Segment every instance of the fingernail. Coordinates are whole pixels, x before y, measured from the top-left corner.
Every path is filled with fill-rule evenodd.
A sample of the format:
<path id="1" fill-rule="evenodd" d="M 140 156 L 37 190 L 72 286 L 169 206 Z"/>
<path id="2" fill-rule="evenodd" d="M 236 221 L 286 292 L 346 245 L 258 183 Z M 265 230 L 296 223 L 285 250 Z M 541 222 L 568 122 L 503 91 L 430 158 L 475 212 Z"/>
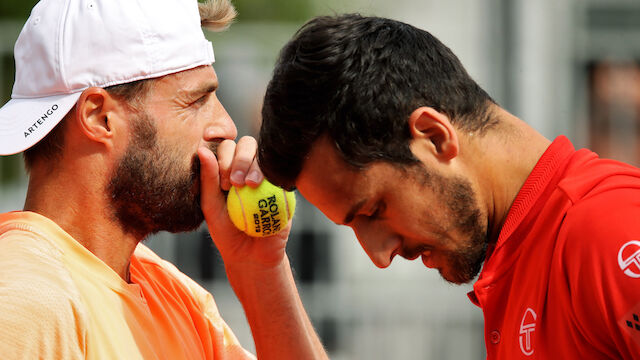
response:
<path id="1" fill-rule="evenodd" d="M 233 172 L 230 178 L 233 184 L 244 184 L 244 174 L 242 171 L 238 170 L 238 171 Z"/>
<path id="2" fill-rule="evenodd" d="M 258 172 L 256 171 L 251 171 L 248 175 L 246 179 L 246 180 L 256 184 L 260 182 L 260 176 Z"/>

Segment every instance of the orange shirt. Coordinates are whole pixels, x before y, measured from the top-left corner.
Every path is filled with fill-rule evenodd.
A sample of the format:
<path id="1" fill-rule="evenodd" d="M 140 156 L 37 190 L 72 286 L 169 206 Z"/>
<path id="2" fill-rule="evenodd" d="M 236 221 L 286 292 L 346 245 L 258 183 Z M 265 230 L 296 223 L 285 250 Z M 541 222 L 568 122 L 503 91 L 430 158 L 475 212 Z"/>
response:
<path id="1" fill-rule="evenodd" d="M 142 244 L 137 247 L 131 260 L 131 283 L 126 283 L 109 267 L 50 220 L 38 214 L 27 212 L 0 213 L 0 354 L 7 359 L 212 359 L 254 359 L 253 355 L 242 349 L 234 335 L 221 317 L 211 294 Z"/>

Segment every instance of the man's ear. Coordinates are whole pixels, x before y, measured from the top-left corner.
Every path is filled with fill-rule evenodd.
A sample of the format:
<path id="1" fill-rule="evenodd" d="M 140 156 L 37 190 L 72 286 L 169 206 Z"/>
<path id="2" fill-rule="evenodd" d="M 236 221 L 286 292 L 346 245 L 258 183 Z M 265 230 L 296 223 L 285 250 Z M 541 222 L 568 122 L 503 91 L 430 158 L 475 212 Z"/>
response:
<path id="1" fill-rule="evenodd" d="M 91 87 L 84 90 L 76 104 L 76 110 L 75 119 L 83 134 L 89 139 L 93 141 L 102 143 L 108 146 L 113 146 L 113 137 L 116 130 L 124 115 L 124 109 L 120 100 L 116 99 L 104 89 L 96 87 Z"/>
<path id="2" fill-rule="evenodd" d="M 459 144 L 456 131 L 448 116 L 430 107 L 420 107 L 413 111 L 409 117 L 408 123 L 412 139 L 411 142 L 411 149 L 415 155 L 419 158 L 427 153 L 429 153 L 440 161 L 448 162 L 457 156 L 459 151 Z"/>

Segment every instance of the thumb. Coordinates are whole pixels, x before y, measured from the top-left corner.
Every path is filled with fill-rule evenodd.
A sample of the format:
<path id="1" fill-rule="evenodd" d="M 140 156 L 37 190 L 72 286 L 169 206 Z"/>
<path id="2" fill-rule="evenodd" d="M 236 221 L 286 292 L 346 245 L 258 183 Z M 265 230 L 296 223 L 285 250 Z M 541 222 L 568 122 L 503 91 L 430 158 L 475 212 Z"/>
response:
<path id="1" fill-rule="evenodd" d="M 220 187 L 220 179 L 218 162 L 216 157 L 212 151 L 205 147 L 200 147 L 197 151 L 201 167 L 200 175 L 201 189 L 201 207 L 206 219 L 213 219 L 226 214 L 226 198 Z"/>

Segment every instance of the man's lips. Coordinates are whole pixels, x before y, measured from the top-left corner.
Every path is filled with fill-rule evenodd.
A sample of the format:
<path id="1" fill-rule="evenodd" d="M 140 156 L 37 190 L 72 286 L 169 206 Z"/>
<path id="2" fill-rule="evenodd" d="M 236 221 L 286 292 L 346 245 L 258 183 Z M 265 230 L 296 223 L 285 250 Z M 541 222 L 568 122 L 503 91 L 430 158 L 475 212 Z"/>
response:
<path id="1" fill-rule="evenodd" d="M 426 251 L 422 253 L 422 261 L 425 266 L 429 268 L 436 268 L 436 266 L 433 261 L 431 257 L 431 251 Z"/>
<path id="2" fill-rule="evenodd" d="M 423 260 L 426 253 L 427 258 L 431 254 L 431 250 L 423 248 L 415 249 L 412 251 L 407 251 L 397 250 L 392 253 L 391 259 L 397 255 L 399 255 L 404 258 L 411 261 L 416 259 L 421 256 L 423 256 Z"/>
<path id="3" fill-rule="evenodd" d="M 401 249 L 397 249 L 392 252 L 392 253 L 390 257 L 391 262 L 395 257 L 397 255 L 398 255 L 408 260 L 413 260 L 418 259 L 416 258 L 420 256 L 420 252 L 412 252 L 410 253 L 399 250 Z"/>
<path id="4" fill-rule="evenodd" d="M 417 259 L 420 255 L 420 253 L 417 253 L 413 254 L 405 254 L 401 256 L 408 260 L 413 260 Z"/>

